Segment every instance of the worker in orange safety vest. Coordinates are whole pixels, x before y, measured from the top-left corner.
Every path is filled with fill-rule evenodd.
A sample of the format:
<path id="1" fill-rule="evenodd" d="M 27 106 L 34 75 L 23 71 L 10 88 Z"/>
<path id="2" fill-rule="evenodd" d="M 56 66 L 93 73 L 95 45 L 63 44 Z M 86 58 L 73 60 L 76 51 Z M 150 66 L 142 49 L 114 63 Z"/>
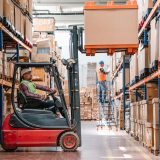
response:
<path id="1" fill-rule="evenodd" d="M 97 68 L 97 74 L 98 84 L 97 89 L 98 87 L 98 92 L 99 102 L 101 103 L 105 103 L 106 99 L 107 86 L 106 81 L 107 75 L 109 72 L 110 71 L 106 72 L 104 69 L 104 63 L 105 62 L 101 61 L 99 63 L 99 68 Z"/>

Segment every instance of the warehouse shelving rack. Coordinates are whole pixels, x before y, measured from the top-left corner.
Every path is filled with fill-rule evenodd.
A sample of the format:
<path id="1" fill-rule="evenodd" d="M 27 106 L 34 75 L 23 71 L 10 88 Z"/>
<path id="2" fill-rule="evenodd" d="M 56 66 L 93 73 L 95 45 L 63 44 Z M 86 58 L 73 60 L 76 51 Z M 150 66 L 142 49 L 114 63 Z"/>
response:
<path id="1" fill-rule="evenodd" d="M 10 49 L 15 50 L 15 55 L 14 55 L 16 58 L 16 62 L 20 61 L 19 60 L 19 50 L 22 49 L 29 51 L 30 59 L 31 61 L 31 55 L 32 49 L 25 44 L 21 41 L 12 33 L 1 23 L 0 24 L 0 51 L 2 51 L 2 52 L 6 49 Z M 7 91 L 12 87 L 12 82 L 11 82 L 7 80 L 3 79 L 3 76 L 1 80 L 0 78 L 0 131 L 2 127 L 3 117 L 3 107 L 4 109 L 3 105 L 4 89 Z M 0 138 L 0 144 L 1 142 L 1 136 Z M 17 86 L 16 86 L 17 88 L 19 87 Z"/>
<path id="2" fill-rule="evenodd" d="M 160 100 L 160 62 L 158 59 L 158 70 L 153 72 L 153 73 L 141 80 L 133 85 L 129 87 L 129 91 L 132 92 L 130 91 L 135 91 L 136 100 L 139 95 L 138 94 L 138 89 L 140 88 L 142 89 L 143 87 L 144 97 L 142 98 L 146 99 L 147 97 L 147 91 L 146 84 L 150 82 L 157 82 L 158 84 L 158 96 L 159 102 Z M 160 20 L 160 0 L 157 0 L 150 13 L 144 23 L 142 27 L 139 32 L 138 37 L 140 39 L 142 39 L 148 31 L 149 26 L 151 21 L 157 13 L 158 15 L 158 20 Z M 159 123 L 158 127 L 159 131 L 159 138 L 157 139 L 160 139 L 160 102 L 159 103 L 159 109 L 158 113 L 159 117 Z M 159 151 L 160 149 L 160 140 L 159 142 Z"/>
<path id="3" fill-rule="evenodd" d="M 126 95 L 128 94 L 128 90 L 126 86 L 126 80 L 125 82 L 126 77 L 125 70 L 127 68 L 129 68 L 129 64 L 126 60 L 126 55 L 123 55 L 121 59 L 120 60 L 119 64 L 115 71 L 113 73 L 111 79 L 113 85 L 114 80 L 118 75 L 118 74 L 122 69 L 123 73 L 122 80 L 123 84 L 122 93 L 120 93 L 112 99 L 113 101 L 117 99 L 119 99 L 123 101 L 123 105 L 124 113 L 123 112 L 124 124 L 123 129 L 125 129 L 125 118 L 126 102 Z"/>

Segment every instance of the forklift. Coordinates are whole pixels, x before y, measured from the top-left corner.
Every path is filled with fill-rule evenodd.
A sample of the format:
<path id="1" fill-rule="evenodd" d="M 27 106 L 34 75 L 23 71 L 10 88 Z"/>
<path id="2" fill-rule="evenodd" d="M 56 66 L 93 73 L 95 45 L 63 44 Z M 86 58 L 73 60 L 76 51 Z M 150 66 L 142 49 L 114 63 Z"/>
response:
<path id="1" fill-rule="evenodd" d="M 71 31 L 71 46 L 70 59 L 64 60 L 63 58 L 62 63 L 66 66 L 68 73 L 69 92 L 70 102 L 70 108 L 71 112 L 70 117 L 67 108 L 61 81 L 57 66 L 56 67 L 56 62 L 53 58 L 50 62 L 42 63 L 32 63 L 34 62 L 26 63 L 15 63 L 14 70 L 12 85 L 11 99 L 13 110 L 14 112 L 6 116 L 4 120 L 2 125 L 1 138 L 1 144 L 2 148 L 6 151 L 15 151 L 19 147 L 61 147 L 65 151 L 73 152 L 77 150 L 77 148 L 81 146 L 81 132 L 80 109 L 80 104 L 79 81 L 78 53 L 78 40 L 77 27 L 73 25 L 73 29 Z M 17 71 L 25 67 L 30 68 L 35 67 L 44 68 L 45 72 L 49 73 L 50 77 L 54 77 L 55 84 L 58 91 L 58 98 L 53 94 L 46 95 L 53 99 L 59 99 L 58 104 L 63 107 L 63 111 L 65 116 L 62 118 L 56 118 L 54 114 L 49 110 L 31 109 L 27 109 L 25 101 L 23 95 L 18 92 L 16 94 Z"/>

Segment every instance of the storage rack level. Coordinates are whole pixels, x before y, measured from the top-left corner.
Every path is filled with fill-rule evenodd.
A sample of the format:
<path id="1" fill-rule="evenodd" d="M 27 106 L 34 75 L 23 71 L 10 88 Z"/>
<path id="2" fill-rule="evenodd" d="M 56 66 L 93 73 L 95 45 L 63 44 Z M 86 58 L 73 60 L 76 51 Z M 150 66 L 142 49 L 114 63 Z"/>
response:
<path id="1" fill-rule="evenodd" d="M 138 97 L 138 94 L 137 89 L 141 87 L 141 88 L 144 87 L 144 99 L 146 99 L 147 92 L 146 83 L 155 81 L 155 80 L 158 81 L 158 99 L 160 100 L 160 64 L 158 61 L 158 71 L 156 71 L 142 80 L 132 86 L 130 86 L 129 91 L 133 91 L 133 90 L 137 91 L 135 93 L 136 97 Z M 157 13 L 157 11 L 160 16 L 160 0 L 157 0 L 151 11 L 148 16 L 139 32 L 138 37 L 140 40 L 142 37 L 144 33 L 144 37 L 145 36 L 145 32 L 147 32 L 151 21 Z M 159 103 L 159 110 L 158 114 L 159 118 L 159 126 L 158 124 L 159 135 L 158 139 L 160 139 L 160 102 Z M 159 150 L 160 148 L 160 141 L 158 142 L 159 144 Z"/>
<path id="2" fill-rule="evenodd" d="M 112 81 L 112 85 L 114 81 L 114 80 L 118 75 L 118 71 L 119 73 L 122 69 L 123 73 L 122 80 L 123 84 L 122 93 L 121 93 L 117 96 L 113 98 L 113 100 L 117 99 L 121 99 L 123 102 L 123 107 L 124 111 L 123 115 L 124 114 L 123 116 L 124 120 L 124 124 L 123 129 L 125 129 L 125 118 L 126 102 L 126 94 L 128 91 L 126 85 L 125 79 L 126 79 L 125 69 L 128 68 L 129 68 L 129 64 L 126 60 L 126 56 L 124 55 L 123 55 L 116 70 L 114 72 L 111 79 Z"/>
<path id="3" fill-rule="evenodd" d="M 28 50 L 30 54 L 30 59 L 31 57 L 31 51 L 32 49 L 30 48 L 16 37 L 1 23 L 0 24 L 0 51 L 2 51 L 1 53 L 5 50 L 7 49 L 16 50 L 15 57 L 16 55 L 16 60 L 18 63 L 19 59 L 19 49 L 21 49 Z M 3 111 L 4 107 L 3 104 L 3 100 L 4 94 L 3 96 L 4 88 L 7 92 L 12 86 L 12 83 L 9 81 L 5 79 L 0 79 L 0 131 L 2 127 L 3 117 Z M 0 138 L 0 145 L 1 143 L 1 136 Z"/>

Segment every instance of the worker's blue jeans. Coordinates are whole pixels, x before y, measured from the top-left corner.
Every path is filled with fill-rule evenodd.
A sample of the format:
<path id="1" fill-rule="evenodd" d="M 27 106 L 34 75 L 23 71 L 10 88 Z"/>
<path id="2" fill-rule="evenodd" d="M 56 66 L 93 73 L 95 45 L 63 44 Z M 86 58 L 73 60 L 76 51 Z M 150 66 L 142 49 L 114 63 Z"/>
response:
<path id="1" fill-rule="evenodd" d="M 100 103 L 105 103 L 106 99 L 106 94 L 107 88 L 106 81 L 99 81 L 98 84 L 97 88 L 98 90 L 98 99 Z"/>

